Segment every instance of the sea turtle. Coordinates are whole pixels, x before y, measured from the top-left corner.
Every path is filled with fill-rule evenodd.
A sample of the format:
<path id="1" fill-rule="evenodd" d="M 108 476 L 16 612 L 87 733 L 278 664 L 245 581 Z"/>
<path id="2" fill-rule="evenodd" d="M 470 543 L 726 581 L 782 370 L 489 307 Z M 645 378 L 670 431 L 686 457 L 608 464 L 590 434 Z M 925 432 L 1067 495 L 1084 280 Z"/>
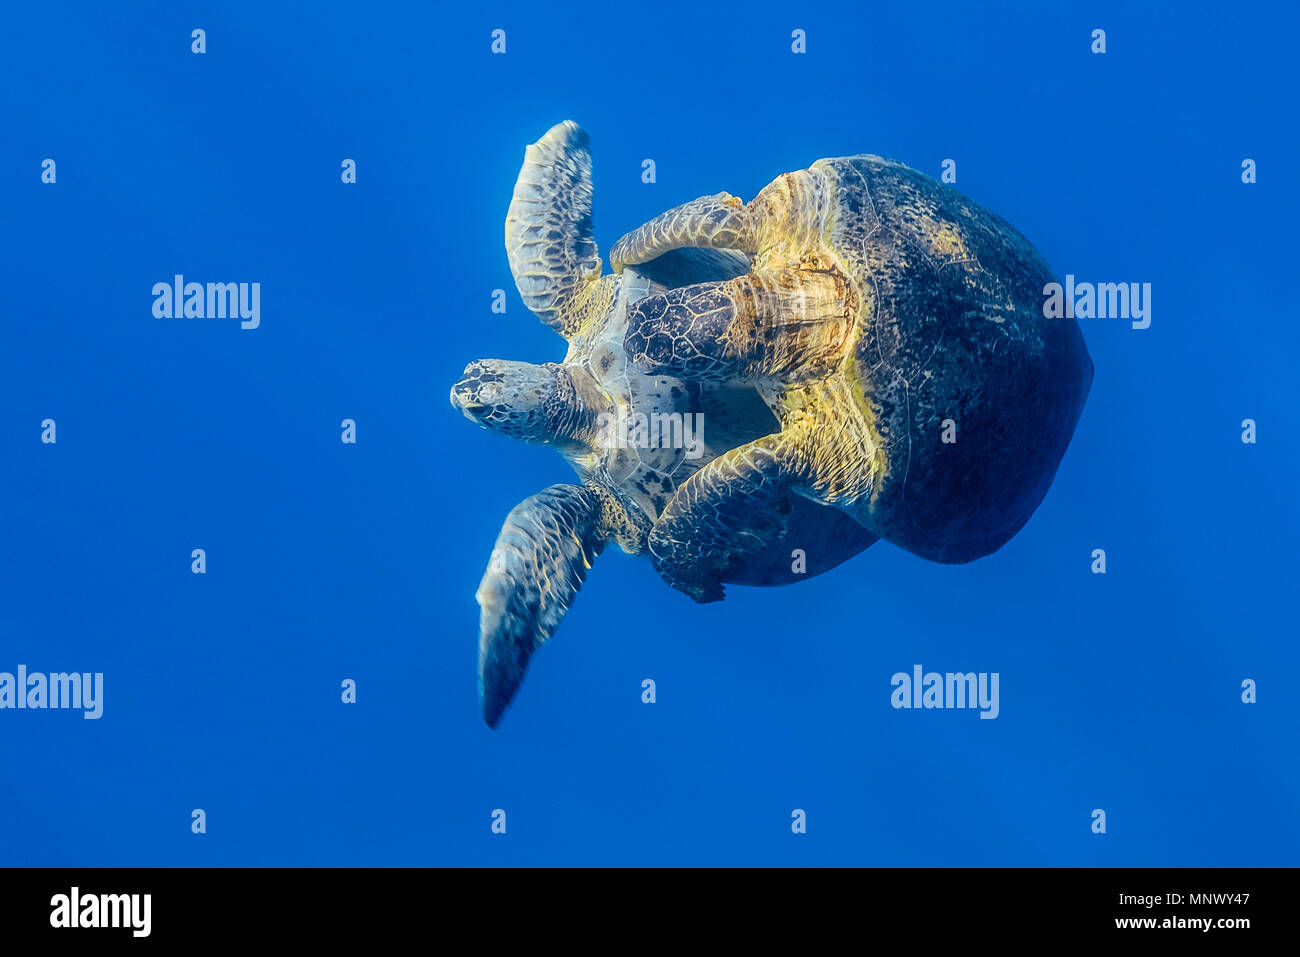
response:
<path id="1" fill-rule="evenodd" d="M 633 368 L 623 353 L 629 305 L 646 296 L 661 296 L 680 286 L 739 277 L 749 269 L 749 258 L 738 251 L 689 249 L 647 256 L 618 275 L 604 274 L 592 232 L 591 159 L 587 134 L 573 122 L 564 122 L 527 148 L 507 215 L 505 241 L 510 267 L 525 305 L 569 342 L 563 364 L 486 360 L 471 362 L 451 391 L 451 404 L 482 427 L 526 442 L 554 447 L 572 465 L 582 483 L 553 485 L 522 501 L 506 518 L 476 596 L 480 606 L 479 686 L 484 718 L 494 728 L 521 683 L 530 655 L 556 631 L 595 557 L 612 541 L 629 554 L 644 555 L 656 520 L 684 482 L 719 455 L 776 431 L 781 426 L 753 384 L 725 381 L 699 382 Z M 876 537 L 843 512 L 791 494 L 777 500 L 765 539 L 771 547 L 746 547 L 746 562 L 725 576 L 729 582 L 759 585 L 785 584 L 823 572 L 866 548 Z M 799 542 L 810 551 L 806 566 L 795 571 L 778 528 L 797 529 Z"/>
<path id="2" fill-rule="evenodd" d="M 610 253 L 616 273 L 683 247 L 737 250 L 751 256 L 752 270 L 744 276 L 686 286 L 644 298 L 631 307 L 625 344 L 628 359 L 646 371 L 697 383 L 744 383 L 757 387 L 781 428 L 727 452 L 693 473 L 659 515 L 648 540 L 656 569 L 669 583 L 702 602 L 722 598 L 722 583 L 783 532 L 769 517 L 791 491 L 851 516 L 876 536 L 936 562 L 968 562 L 997 550 L 1023 526 L 1045 495 L 1073 433 L 1092 381 L 1093 365 L 1075 320 L 1045 317 L 1044 294 L 1056 277 L 1037 250 L 1007 222 L 953 189 L 898 162 L 871 155 L 817 160 L 810 168 L 780 175 L 746 205 L 725 191 L 672 208 L 619 240 Z"/>

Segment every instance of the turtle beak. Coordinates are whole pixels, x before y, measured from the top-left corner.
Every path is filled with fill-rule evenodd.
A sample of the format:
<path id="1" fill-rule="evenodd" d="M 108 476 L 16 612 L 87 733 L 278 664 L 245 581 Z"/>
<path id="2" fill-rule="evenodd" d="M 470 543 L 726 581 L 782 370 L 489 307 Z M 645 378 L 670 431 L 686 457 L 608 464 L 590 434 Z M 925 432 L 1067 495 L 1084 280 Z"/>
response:
<path id="1" fill-rule="evenodd" d="M 463 380 L 452 387 L 450 394 L 451 405 L 471 421 L 481 425 L 481 417 L 489 408 L 475 398 L 475 382 L 468 380 Z"/>

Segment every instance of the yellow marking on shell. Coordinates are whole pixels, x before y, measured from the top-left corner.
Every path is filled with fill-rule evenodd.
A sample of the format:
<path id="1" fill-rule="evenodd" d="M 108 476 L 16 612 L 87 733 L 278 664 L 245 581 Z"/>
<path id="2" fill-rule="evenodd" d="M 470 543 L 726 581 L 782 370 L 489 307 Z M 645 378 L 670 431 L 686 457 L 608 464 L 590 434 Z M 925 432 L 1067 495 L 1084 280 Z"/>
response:
<path id="1" fill-rule="evenodd" d="M 890 474 L 890 464 L 885 441 L 879 430 L 874 406 L 870 399 L 858 359 L 860 340 L 873 320 L 876 303 L 871 290 L 858 286 L 858 315 L 849 335 L 839 372 L 853 408 L 860 417 L 866 440 L 870 445 L 870 505 L 874 507 L 884 483 Z M 844 276 L 848 283 L 855 285 L 853 264 L 842 257 L 831 242 L 837 224 L 838 198 L 835 193 L 834 180 L 827 176 L 826 181 L 830 196 L 825 217 L 819 237 L 819 246 L 827 261 Z M 823 422 L 835 421 L 823 418 Z"/>
<path id="2" fill-rule="evenodd" d="M 856 361 L 858 341 L 866 324 L 864 295 L 852 279 L 853 271 L 832 245 L 837 206 L 833 180 L 814 164 L 812 169 L 783 174 L 762 190 L 751 205 L 761 224 L 754 271 L 775 280 L 784 274 L 784 267 L 794 266 L 817 273 L 836 273 L 836 282 L 857 291 L 841 297 L 856 299 L 859 313 L 838 343 L 831 322 L 825 332 L 826 357 L 833 360 L 826 375 L 784 391 L 774 398 L 784 435 L 802 437 L 794 451 L 811 476 L 810 490 L 822 501 L 851 505 L 868 496 L 873 503 L 888 472 L 885 446 Z M 722 458 L 728 462 L 737 457 L 733 452 Z M 825 283 L 814 283 L 826 295 Z"/>
<path id="3" fill-rule="evenodd" d="M 856 334 L 854 346 L 846 356 L 842 368 L 843 379 L 854 406 L 859 412 L 873 448 L 872 455 L 872 482 L 870 502 L 873 509 L 885 480 L 890 476 L 890 464 L 885 442 L 878 429 L 874 407 L 867 394 L 856 357 Z M 855 333 L 863 327 L 860 321 Z"/>
<path id="4" fill-rule="evenodd" d="M 946 259 L 967 259 L 972 258 L 962 236 L 954 223 L 945 221 L 941 224 L 940 228 L 929 235 L 931 251 L 934 255 Z"/>
<path id="5" fill-rule="evenodd" d="M 834 376 L 788 392 L 783 398 L 782 433 L 801 433 L 809 441 L 800 451 L 804 458 L 804 464 L 815 478 L 808 487 L 823 502 L 845 505 L 855 504 L 868 495 L 874 500 L 887 469 L 881 451 L 883 447 L 870 406 L 859 393 Z"/>

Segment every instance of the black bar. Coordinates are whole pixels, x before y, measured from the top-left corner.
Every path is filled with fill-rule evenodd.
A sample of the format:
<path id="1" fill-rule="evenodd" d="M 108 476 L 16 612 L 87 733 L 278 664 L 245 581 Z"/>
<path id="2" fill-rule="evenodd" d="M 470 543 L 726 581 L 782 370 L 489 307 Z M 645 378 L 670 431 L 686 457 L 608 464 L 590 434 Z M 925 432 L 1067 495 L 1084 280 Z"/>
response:
<path id="1" fill-rule="evenodd" d="M 243 869 L 12 869 L 0 873 L 0 922 L 7 943 L 36 939 L 50 945 L 61 938 L 92 946 L 109 940 L 239 944 L 284 937 L 336 946 L 349 942 L 399 941 L 413 934 L 439 934 L 454 926 L 501 939 L 510 933 L 581 934 L 610 923 L 630 940 L 645 934 L 685 933 L 699 921 L 740 938 L 766 934 L 779 923 L 821 934 L 840 926 L 864 943 L 886 933 L 929 942 L 937 940 L 1054 942 L 1104 938 L 1182 944 L 1201 939 L 1230 944 L 1286 932 L 1295 879 L 1294 870 L 1228 869 L 659 870 L 655 869 L 598 870 Z M 51 926 L 71 923 L 72 888 L 77 888 L 78 920 L 117 919 L 118 927 Z"/>

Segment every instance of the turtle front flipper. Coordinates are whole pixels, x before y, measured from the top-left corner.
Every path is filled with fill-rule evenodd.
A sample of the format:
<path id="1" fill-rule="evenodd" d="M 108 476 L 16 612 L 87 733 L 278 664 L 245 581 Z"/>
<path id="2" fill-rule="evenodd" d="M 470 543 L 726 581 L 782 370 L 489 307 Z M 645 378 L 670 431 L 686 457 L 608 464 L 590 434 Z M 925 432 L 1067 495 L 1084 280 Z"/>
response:
<path id="1" fill-rule="evenodd" d="M 842 356 L 846 342 L 853 333 L 858 297 L 847 278 L 841 272 L 782 267 L 761 270 L 733 279 L 687 286 L 643 299 L 629 309 L 625 346 L 629 360 L 657 375 L 670 375 L 700 381 L 725 382 L 774 376 L 787 381 L 825 374 Z"/>
<path id="2" fill-rule="evenodd" d="M 838 509 L 801 500 L 801 492 L 815 476 L 817 465 L 809 456 L 807 436 L 798 429 L 767 436 L 727 452 L 691 476 L 671 499 L 650 532 L 649 547 L 655 568 L 667 583 L 703 604 L 724 598 L 724 582 L 759 585 L 786 584 L 827 571 L 875 542 L 877 537 Z"/>
<path id="3" fill-rule="evenodd" d="M 746 275 L 672 289 L 640 300 L 629 312 L 625 343 L 629 359 L 655 373 L 703 381 L 728 381 L 770 377 L 789 383 L 827 375 L 842 358 L 861 309 L 861 293 L 823 242 L 832 197 L 825 173 L 812 169 L 780 175 L 746 205 L 726 192 L 704 197 L 667 211 L 618 240 L 610 254 L 615 269 L 646 263 L 690 249 L 735 250 L 749 259 L 753 270 Z"/>
<path id="4" fill-rule="evenodd" d="M 572 340 L 589 312 L 606 308 L 610 304 L 590 301 L 602 296 L 601 263 L 592 229 L 592 167 L 588 134 L 574 122 L 568 120 L 553 127 L 537 142 L 527 147 L 506 218 L 505 243 L 511 271 L 525 305 L 555 331 Z"/>
<path id="5" fill-rule="evenodd" d="M 620 239 L 611 250 L 611 264 L 616 272 L 621 272 L 624 266 L 649 262 L 673 250 L 689 247 L 737 250 L 744 253 L 753 253 L 756 248 L 757 240 L 751 213 L 737 197 L 725 192 L 697 199 L 666 211 Z"/>
<path id="6" fill-rule="evenodd" d="M 480 606 L 479 689 L 484 718 L 490 727 L 495 727 L 521 684 L 531 655 L 553 634 L 579 591 L 593 560 L 611 540 L 630 551 L 643 546 L 646 527 L 640 527 L 607 490 L 598 487 L 558 484 L 531 496 L 515 507 L 506 518 L 476 596 Z"/>

